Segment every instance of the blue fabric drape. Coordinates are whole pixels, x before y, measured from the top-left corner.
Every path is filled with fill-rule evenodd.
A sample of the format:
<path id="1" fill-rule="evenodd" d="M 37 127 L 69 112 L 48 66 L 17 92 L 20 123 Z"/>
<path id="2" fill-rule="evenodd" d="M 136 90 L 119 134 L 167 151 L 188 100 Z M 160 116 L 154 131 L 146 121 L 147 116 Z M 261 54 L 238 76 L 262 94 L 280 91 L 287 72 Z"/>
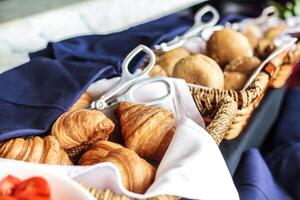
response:
<path id="1" fill-rule="evenodd" d="M 285 190 L 289 192 L 294 199 L 300 199 L 300 88 L 289 89 L 285 99 L 280 117 L 274 128 L 274 133 L 273 131 L 272 136 L 268 142 L 267 150 L 265 158 L 275 178 L 282 186 Z"/>
<path id="2" fill-rule="evenodd" d="M 260 153 L 257 149 L 251 149 L 244 152 L 240 161 L 240 163 L 234 176 L 234 181 L 238 191 L 241 200 L 291 200 L 292 198 L 281 188 L 273 177 L 271 172 L 264 159 Z"/>

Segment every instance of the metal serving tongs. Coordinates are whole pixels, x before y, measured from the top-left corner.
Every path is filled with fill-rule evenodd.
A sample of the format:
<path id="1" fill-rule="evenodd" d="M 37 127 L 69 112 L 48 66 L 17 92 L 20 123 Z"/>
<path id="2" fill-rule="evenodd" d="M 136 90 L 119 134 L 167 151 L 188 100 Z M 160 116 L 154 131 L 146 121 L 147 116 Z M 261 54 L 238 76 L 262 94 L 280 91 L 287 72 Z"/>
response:
<path id="1" fill-rule="evenodd" d="M 122 101 L 127 101 L 135 103 L 144 103 L 148 105 L 154 105 L 163 103 L 173 97 L 173 90 L 172 85 L 166 78 L 160 77 L 156 77 L 148 78 L 147 75 L 151 70 L 154 66 L 156 59 L 154 52 L 149 48 L 143 45 L 139 45 L 128 54 L 124 60 L 122 64 L 122 72 L 120 81 L 110 90 L 103 95 L 98 100 L 91 102 L 90 109 L 102 110 L 106 108 L 114 105 Z M 137 89 L 145 85 L 150 84 L 155 82 L 161 82 L 165 85 L 167 89 L 167 93 L 163 96 L 156 98 L 146 102 L 141 102 L 135 99 L 135 93 Z M 129 70 L 129 65 L 132 60 L 136 55 L 142 51 L 146 53 L 149 57 L 149 61 L 144 69 L 141 73 L 137 74 L 132 74 Z"/>
<path id="2" fill-rule="evenodd" d="M 226 22 L 225 25 L 218 25 L 211 27 L 206 28 L 205 30 L 201 32 L 201 36 L 204 40 L 208 41 L 208 40 L 213 33 L 213 32 L 221 30 L 224 28 L 229 28 L 238 31 L 242 31 L 245 26 L 250 25 L 255 25 L 260 26 L 268 22 L 268 20 L 276 18 L 279 19 L 279 14 L 276 8 L 272 6 L 271 6 L 264 9 L 259 17 L 255 18 L 249 18 L 236 22 L 230 23 L 232 22 Z"/>
<path id="3" fill-rule="evenodd" d="M 267 64 L 270 63 L 279 56 L 284 53 L 289 49 L 297 42 L 297 38 L 293 38 L 291 37 L 282 41 L 280 45 L 278 45 L 274 51 L 267 57 L 251 75 L 250 77 L 245 84 L 242 90 L 243 90 L 247 89 L 260 72 L 264 69 Z M 275 67 L 277 67 L 276 65 Z"/>
<path id="4" fill-rule="evenodd" d="M 168 42 L 164 42 L 158 45 L 153 46 L 157 52 L 167 52 L 184 45 L 188 39 L 197 36 L 200 32 L 208 27 L 210 27 L 216 25 L 219 20 L 220 17 L 218 11 L 213 7 L 209 5 L 206 5 L 198 10 L 194 17 L 194 22 L 193 26 L 182 35 L 176 37 L 172 40 Z M 212 15 L 210 19 L 208 21 L 204 21 L 203 17 L 209 13 Z"/>
<path id="5" fill-rule="evenodd" d="M 229 27 L 235 30 L 241 30 L 243 26 L 248 25 L 255 25 L 259 26 L 264 24 L 269 20 L 272 18 L 279 18 L 279 13 L 277 9 L 273 6 L 268 6 L 270 7 L 266 7 L 258 17 L 254 18 L 248 18 L 243 20 L 239 22 L 232 23 L 228 22 L 225 25 L 225 27 Z"/>

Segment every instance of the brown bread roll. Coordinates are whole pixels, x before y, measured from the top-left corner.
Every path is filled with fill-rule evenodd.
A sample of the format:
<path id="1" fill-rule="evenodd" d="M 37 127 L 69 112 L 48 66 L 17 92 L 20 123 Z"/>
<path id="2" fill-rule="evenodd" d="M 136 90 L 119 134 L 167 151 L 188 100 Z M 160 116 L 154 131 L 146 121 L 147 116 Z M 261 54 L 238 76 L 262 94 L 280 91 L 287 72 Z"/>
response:
<path id="1" fill-rule="evenodd" d="M 246 75 L 247 76 L 251 75 L 252 73 L 261 63 L 260 59 L 259 59 L 256 57 L 240 57 L 230 62 L 224 69 L 224 71 L 231 71 L 240 72 Z"/>
<path id="2" fill-rule="evenodd" d="M 177 48 L 167 52 L 165 52 L 158 56 L 157 60 L 157 64 L 163 69 L 164 69 L 168 76 L 172 76 L 173 74 L 174 68 L 177 62 L 183 58 L 189 55 L 189 53 L 186 49 L 182 48 Z"/>
<path id="3" fill-rule="evenodd" d="M 225 82 L 224 89 L 228 90 L 230 89 L 237 90 L 241 90 L 244 86 L 247 80 L 247 76 L 245 74 L 238 72 L 224 72 L 224 80 Z"/>
<path id="4" fill-rule="evenodd" d="M 233 60 L 239 57 L 251 57 L 253 54 L 252 48 L 247 38 L 242 34 L 236 31 L 229 29 L 225 28 L 221 30 L 214 32 L 210 38 L 207 43 L 207 54 L 212 58 L 222 67 L 224 66 Z"/>
<path id="5" fill-rule="evenodd" d="M 267 56 L 271 54 L 271 53 L 276 47 L 274 43 L 271 39 L 265 38 L 261 38 L 263 39 L 260 39 L 255 49 L 255 52 L 258 57 L 262 59 L 266 58 Z"/>
<path id="6" fill-rule="evenodd" d="M 166 71 L 159 65 L 157 63 L 149 73 L 149 76 L 167 76 L 167 75 Z"/>
<path id="7" fill-rule="evenodd" d="M 264 34 L 264 38 L 268 39 L 273 40 L 281 33 L 287 28 L 286 25 L 279 25 L 281 26 L 277 26 L 269 28 Z"/>
<path id="8" fill-rule="evenodd" d="M 179 78 L 185 79 L 188 83 L 191 83 L 208 87 L 213 88 L 223 89 L 224 85 L 224 78 L 223 73 L 221 69 L 217 63 L 212 59 L 204 55 L 200 54 L 196 54 L 196 55 L 187 56 L 178 62 L 175 67 L 174 73 L 174 77 Z"/>
<path id="9" fill-rule="evenodd" d="M 250 25 L 246 27 L 245 28 L 242 33 L 245 35 L 248 40 L 250 44 L 253 49 L 255 48 L 260 38 L 261 40 L 262 36 L 262 33 L 260 29 L 256 26 L 252 25 Z"/>

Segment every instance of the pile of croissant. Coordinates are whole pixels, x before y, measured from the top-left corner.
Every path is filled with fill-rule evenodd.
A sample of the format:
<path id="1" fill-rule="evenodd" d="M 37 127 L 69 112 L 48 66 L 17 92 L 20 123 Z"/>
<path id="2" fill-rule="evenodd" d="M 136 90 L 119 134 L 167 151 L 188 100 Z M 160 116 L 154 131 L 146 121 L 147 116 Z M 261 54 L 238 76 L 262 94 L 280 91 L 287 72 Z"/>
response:
<path id="1" fill-rule="evenodd" d="M 172 112 L 155 106 L 148 106 L 141 104 L 134 104 L 126 102 L 121 102 L 117 110 L 117 115 L 119 119 L 121 131 L 115 130 L 115 123 L 104 115 L 101 111 L 85 109 L 90 105 L 92 100 L 91 96 L 86 92 L 81 97 L 68 111 L 60 116 L 53 124 L 50 135 L 44 137 L 18 138 L 0 142 L 0 157 L 36 163 L 41 163 L 63 165 L 91 165 L 104 162 L 109 162 L 114 164 L 119 169 L 124 186 L 130 191 L 138 193 L 143 193 L 147 190 L 154 180 L 156 172 L 154 165 L 158 164 L 164 155 L 173 136 L 175 131 L 175 122 Z M 120 134 L 123 141 L 118 143 L 112 141 L 116 134 Z M 78 157 L 75 161 L 68 152 L 76 152 Z"/>
<path id="2" fill-rule="evenodd" d="M 261 64 L 261 60 L 265 59 L 275 48 L 273 41 L 286 27 L 285 25 L 281 25 L 269 28 L 267 31 L 263 32 L 257 27 L 253 25 L 249 25 L 241 32 L 228 28 L 224 28 L 213 33 L 208 40 L 206 44 L 206 51 L 205 55 L 200 53 L 194 54 L 190 53 L 187 48 L 179 48 L 163 53 L 157 54 L 157 63 L 151 72 L 151 76 L 168 76 L 185 79 L 189 83 L 200 85 L 211 88 L 241 90 L 256 68 Z"/>

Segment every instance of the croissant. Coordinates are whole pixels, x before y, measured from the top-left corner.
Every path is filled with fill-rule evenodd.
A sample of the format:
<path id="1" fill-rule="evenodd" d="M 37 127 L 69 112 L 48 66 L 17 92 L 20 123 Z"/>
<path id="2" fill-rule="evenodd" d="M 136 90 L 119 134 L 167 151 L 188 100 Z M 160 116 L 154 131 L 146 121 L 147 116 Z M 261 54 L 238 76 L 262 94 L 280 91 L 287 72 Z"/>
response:
<path id="1" fill-rule="evenodd" d="M 78 165 L 92 165 L 101 162 L 104 157 L 107 156 L 108 153 L 116 149 L 123 148 L 125 148 L 121 145 L 113 142 L 101 140 L 99 141 L 98 141 L 89 148 L 87 150 L 81 157 L 78 163 L 80 164 Z"/>
<path id="2" fill-rule="evenodd" d="M 141 104 L 137 104 L 135 105 L 127 102 L 123 102 L 118 106 L 118 111 L 120 118 L 121 129 L 123 138 L 124 138 L 126 147 L 127 147 L 135 151 L 141 156 L 145 158 L 160 161 L 162 158 L 174 134 L 175 130 L 175 121 L 172 112 L 163 109 L 159 107 L 153 106 L 148 106 Z"/>
<path id="3" fill-rule="evenodd" d="M 138 193 L 144 193 L 152 183 L 154 181 L 156 170 L 153 166 L 143 159 L 138 156 L 134 151 L 127 148 L 118 148 L 109 152 L 105 157 L 101 158 L 103 154 L 102 150 L 92 150 L 91 153 L 95 154 L 91 159 L 93 161 L 88 164 L 95 164 L 101 162 L 109 162 L 114 164 L 119 170 L 124 186 L 130 191 Z M 99 152 L 99 157 L 97 161 L 92 158 L 98 156 Z M 109 146 L 112 144 L 108 144 Z"/>
<path id="4" fill-rule="evenodd" d="M 88 108 L 92 101 L 92 97 L 91 96 L 88 92 L 84 92 L 80 98 L 76 101 L 70 109 L 71 110 L 75 110 L 84 108 Z"/>
<path id="5" fill-rule="evenodd" d="M 12 139 L 2 143 L 0 150 L 0 157 L 5 158 L 25 161 L 35 163 L 55 164 L 64 165 L 73 165 L 69 158 L 67 154 L 60 146 L 58 142 L 55 137 L 51 136 L 47 136 L 43 138 L 37 136 L 35 137 L 25 139 L 21 138 Z"/>
<path id="6" fill-rule="evenodd" d="M 96 110 L 80 109 L 78 110 L 72 110 L 65 113 L 57 119 L 53 126 L 51 131 L 51 135 L 55 136 L 58 140 L 61 146 L 65 149 L 70 149 L 74 147 L 77 147 L 83 144 L 89 143 L 93 143 L 94 141 L 101 140 L 107 140 L 108 136 L 113 130 L 115 125 L 112 121 L 105 116 L 102 112 Z"/>

